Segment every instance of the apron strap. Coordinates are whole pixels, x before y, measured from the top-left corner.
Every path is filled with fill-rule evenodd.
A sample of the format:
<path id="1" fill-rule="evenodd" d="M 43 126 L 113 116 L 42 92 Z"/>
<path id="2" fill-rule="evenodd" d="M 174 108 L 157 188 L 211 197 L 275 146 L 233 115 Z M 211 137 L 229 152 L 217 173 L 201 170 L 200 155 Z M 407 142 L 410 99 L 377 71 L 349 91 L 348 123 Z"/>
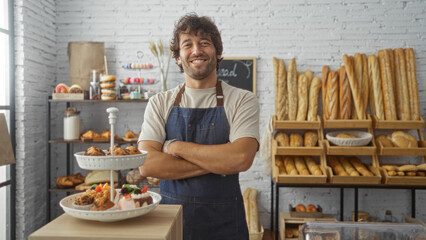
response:
<path id="1" fill-rule="evenodd" d="M 224 98 L 222 89 L 221 85 L 221 81 L 218 80 L 216 86 L 216 90 L 217 106 L 224 106 Z M 179 91 L 177 95 L 173 105 L 174 107 L 179 106 L 182 98 L 182 96 L 185 90 L 185 83 Z"/>

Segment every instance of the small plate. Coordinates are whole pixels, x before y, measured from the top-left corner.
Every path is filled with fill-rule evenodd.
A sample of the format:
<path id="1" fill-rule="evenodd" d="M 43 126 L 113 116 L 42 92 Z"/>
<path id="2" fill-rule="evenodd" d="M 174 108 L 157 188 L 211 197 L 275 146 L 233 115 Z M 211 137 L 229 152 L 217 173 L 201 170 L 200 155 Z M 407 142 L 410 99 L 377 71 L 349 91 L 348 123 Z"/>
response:
<path id="1" fill-rule="evenodd" d="M 358 146 L 365 146 L 369 144 L 371 142 L 372 136 L 371 134 L 367 132 L 357 131 L 336 131 L 334 132 L 330 132 L 326 134 L 326 136 L 327 140 L 336 145 L 341 146 L 347 146 L 351 147 Z M 336 136 L 341 133 L 344 133 L 353 135 L 357 137 L 358 138 L 337 138 Z"/>

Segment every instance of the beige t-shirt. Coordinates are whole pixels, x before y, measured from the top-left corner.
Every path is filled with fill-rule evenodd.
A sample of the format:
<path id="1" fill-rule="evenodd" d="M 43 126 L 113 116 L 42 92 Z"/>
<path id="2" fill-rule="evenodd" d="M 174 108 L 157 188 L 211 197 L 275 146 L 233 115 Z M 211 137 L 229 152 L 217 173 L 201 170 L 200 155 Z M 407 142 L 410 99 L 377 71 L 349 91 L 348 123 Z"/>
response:
<path id="1" fill-rule="evenodd" d="M 252 92 L 231 86 L 222 81 L 222 86 L 224 98 L 224 107 L 230 128 L 230 133 L 229 140 L 232 142 L 243 137 L 248 137 L 255 138 L 259 143 L 259 104 L 257 98 Z M 173 89 L 159 93 L 150 98 L 145 111 L 141 134 L 138 141 L 147 140 L 159 141 L 162 145 L 166 139 L 165 126 L 169 115 L 173 106 L 174 101 L 179 91 L 183 84 L 181 84 Z M 185 90 L 182 96 L 180 107 L 187 108 L 209 108 L 216 107 L 216 87 L 205 89 L 197 89 L 185 87 Z"/>

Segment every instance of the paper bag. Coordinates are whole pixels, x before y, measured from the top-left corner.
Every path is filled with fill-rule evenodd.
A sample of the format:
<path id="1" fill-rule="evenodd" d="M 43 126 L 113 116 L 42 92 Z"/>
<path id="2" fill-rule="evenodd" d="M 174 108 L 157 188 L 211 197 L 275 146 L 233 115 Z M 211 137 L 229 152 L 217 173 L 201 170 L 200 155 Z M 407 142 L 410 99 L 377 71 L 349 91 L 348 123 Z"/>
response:
<path id="1" fill-rule="evenodd" d="M 0 166 L 6 165 L 9 164 L 14 164 L 15 160 L 12 146 L 11 141 L 8 130 L 4 113 L 0 113 Z"/>
<path id="2" fill-rule="evenodd" d="M 83 89 L 88 91 L 90 88 L 90 84 L 92 76 L 91 69 L 104 69 L 104 57 L 105 53 L 104 48 L 104 42 L 70 42 L 68 45 L 68 54 L 70 65 L 70 85 L 79 84 Z"/>

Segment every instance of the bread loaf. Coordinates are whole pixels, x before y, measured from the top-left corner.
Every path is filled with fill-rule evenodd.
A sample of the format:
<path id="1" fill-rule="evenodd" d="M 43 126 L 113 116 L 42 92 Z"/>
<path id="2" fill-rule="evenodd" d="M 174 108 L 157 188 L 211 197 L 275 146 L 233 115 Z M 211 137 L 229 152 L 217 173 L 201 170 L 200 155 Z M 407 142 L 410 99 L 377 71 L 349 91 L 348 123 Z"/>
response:
<path id="1" fill-rule="evenodd" d="M 341 138 L 352 139 L 357 138 L 355 135 L 346 133 L 340 133 L 336 135 L 336 138 Z"/>
<path id="2" fill-rule="evenodd" d="M 380 78 L 380 71 L 377 59 L 378 58 L 374 55 L 370 55 L 368 58 L 369 75 L 370 81 L 371 82 L 370 87 L 373 91 L 373 95 L 372 99 L 374 99 L 374 113 L 378 120 L 384 120 L 385 118 L 384 116 L 383 101 L 382 82 Z M 371 109 L 371 105 L 370 103 L 370 107 Z"/>
<path id="3" fill-rule="evenodd" d="M 301 134 L 297 133 L 291 133 L 290 136 L 290 147 L 302 147 L 303 145 L 303 138 Z"/>
<path id="4" fill-rule="evenodd" d="M 297 170 L 300 176 L 301 175 L 310 175 L 306 165 L 304 161 L 303 157 L 299 156 L 295 156 L 294 159 L 295 165 Z"/>
<path id="5" fill-rule="evenodd" d="M 310 88 L 313 78 L 313 73 L 312 71 L 308 69 L 308 70 L 305 71 L 304 75 L 306 78 L 308 90 L 308 95 L 309 97 L 309 92 Z"/>
<path id="6" fill-rule="evenodd" d="M 304 135 L 304 146 L 307 147 L 315 147 L 317 145 L 318 139 L 318 134 L 312 131 L 306 131 Z"/>
<path id="7" fill-rule="evenodd" d="M 394 55 L 393 50 L 389 48 L 384 50 L 388 53 L 390 61 L 390 71 L 391 75 L 392 83 L 394 94 L 395 99 L 397 95 L 396 90 L 395 73 L 395 59 Z M 396 102 L 395 103 L 396 105 Z"/>
<path id="8" fill-rule="evenodd" d="M 333 156 L 328 156 L 328 158 L 327 160 L 333 171 L 335 175 L 340 176 L 349 176 L 349 175 L 344 169 L 340 162 L 338 161 L 337 157 Z"/>
<path id="9" fill-rule="evenodd" d="M 288 96 L 287 87 L 286 72 L 285 65 L 283 60 L 280 60 L 278 66 L 278 99 L 279 99 L 278 103 L 279 107 L 277 115 L 278 120 L 287 120 L 288 118 Z"/>
<path id="10" fill-rule="evenodd" d="M 309 94 L 308 105 L 309 105 L 308 109 L 308 113 L 307 120 L 310 121 L 316 121 L 317 119 L 318 109 L 318 105 L 319 91 L 321 88 L 321 87 L 320 79 L 317 77 L 314 78 L 313 79 L 310 87 Z"/>
<path id="11" fill-rule="evenodd" d="M 345 54 L 343 57 L 345 68 L 349 81 L 353 98 L 356 111 L 356 114 L 357 118 L 361 119 L 365 119 L 365 111 L 363 107 L 360 90 L 359 89 L 358 83 L 355 77 L 354 70 L 353 66 L 349 57 Z M 352 115 L 354 115 L 354 112 L 352 112 Z"/>
<path id="12" fill-rule="evenodd" d="M 362 57 L 360 53 L 356 53 L 354 56 L 354 71 L 356 79 L 357 79 L 358 85 L 359 90 L 361 94 L 362 97 L 363 93 L 362 91 L 363 77 L 363 66 Z"/>
<path id="13" fill-rule="evenodd" d="M 289 110 L 288 114 L 289 116 L 289 120 L 296 120 L 298 105 L 298 91 L 297 80 L 298 82 L 297 75 L 297 71 L 295 58 L 293 58 L 290 63 L 289 66 L 287 76 L 288 97 L 289 103 Z"/>
<path id="14" fill-rule="evenodd" d="M 407 78 L 406 69 L 405 56 L 404 52 L 402 48 L 396 48 L 394 53 L 395 61 L 395 76 L 396 90 L 397 96 L 396 94 L 397 113 L 398 119 L 403 120 L 410 120 L 411 118 L 410 108 L 409 95 Z"/>
<path id="15" fill-rule="evenodd" d="M 275 164 L 278 168 L 280 176 L 281 175 L 285 175 L 287 174 L 284 163 L 282 157 L 283 156 L 275 156 Z"/>
<path id="16" fill-rule="evenodd" d="M 346 74 L 345 68 L 343 65 L 339 70 L 339 87 L 340 85 L 339 92 L 339 119 L 350 119 L 351 117 L 351 106 L 352 104 L 351 99 L 352 97 L 350 89 L 349 81 Z"/>
<path id="17" fill-rule="evenodd" d="M 305 121 L 306 119 L 308 104 L 308 85 L 306 77 L 302 74 L 301 74 L 298 80 L 298 108 L 296 120 L 299 121 Z"/>
<path id="18" fill-rule="evenodd" d="M 309 156 L 305 156 L 305 162 L 308 168 L 311 175 L 323 175 L 322 170 L 321 170 L 319 165 L 317 164 L 316 163 L 313 157 Z"/>
<path id="19" fill-rule="evenodd" d="M 408 133 L 401 131 L 396 131 L 391 134 L 392 140 L 392 142 L 395 146 L 405 148 L 414 148 L 418 147 L 418 143 L 416 138 L 412 135 L 409 133 Z"/>
<path id="20" fill-rule="evenodd" d="M 279 105 L 279 89 L 278 78 L 279 64 L 279 60 L 275 57 L 272 58 L 274 73 L 274 83 L 275 107 L 275 113 L 277 116 L 280 108 Z"/>
<path id="21" fill-rule="evenodd" d="M 294 160 L 293 157 L 287 156 L 285 156 L 284 159 L 284 163 L 286 170 L 289 175 L 298 175 L 298 172 L 295 166 Z"/>
<path id="22" fill-rule="evenodd" d="M 110 182 L 110 170 L 96 170 L 89 172 L 86 176 L 85 180 L 85 184 L 92 184 L 99 183 Z M 116 182 L 118 181 L 118 175 L 117 171 L 114 171 L 113 176 L 113 181 Z"/>
<path id="23" fill-rule="evenodd" d="M 327 66 L 323 66 L 322 71 L 321 83 L 322 85 L 322 101 L 323 115 L 324 115 L 326 119 L 328 119 L 328 115 L 326 106 L 328 106 L 324 103 L 326 103 L 327 89 L 327 82 L 329 71 L 329 67 Z"/>
<path id="24" fill-rule="evenodd" d="M 345 157 L 341 157 L 339 158 L 340 162 L 347 173 L 351 176 L 360 176 L 358 172 L 355 169 L 349 162 Z"/>
<path id="25" fill-rule="evenodd" d="M 394 147 L 394 146 L 391 140 L 390 140 L 384 135 L 379 135 L 376 137 L 376 141 L 382 145 L 384 147 Z"/>
<path id="26" fill-rule="evenodd" d="M 379 63 L 381 75 L 382 83 L 383 98 L 384 106 L 385 119 L 388 120 L 397 120 L 397 117 L 395 103 L 394 92 L 392 82 L 391 67 L 390 58 L 388 52 L 384 50 L 379 50 L 378 54 L 379 56 Z"/>
<path id="27" fill-rule="evenodd" d="M 396 169 L 397 168 L 393 165 L 382 165 L 381 167 L 388 171 L 395 171 Z"/>
<path id="28" fill-rule="evenodd" d="M 364 114 L 366 110 L 368 105 L 369 93 L 369 88 L 368 69 L 368 62 L 366 54 L 361 54 L 362 62 L 362 78 L 361 93 L 362 93 L 363 104 Z"/>
<path id="29" fill-rule="evenodd" d="M 418 94 L 418 90 L 416 72 L 416 65 L 414 51 L 412 48 L 406 48 L 405 51 L 406 65 L 407 81 L 409 90 L 409 94 L 410 98 L 409 99 L 410 103 L 411 119 L 414 120 L 420 120 L 419 98 Z"/>
<path id="30" fill-rule="evenodd" d="M 338 119 L 339 114 L 338 109 L 339 111 L 339 101 L 338 103 L 339 95 L 339 76 L 338 72 L 333 71 L 329 71 L 332 75 L 331 79 L 328 80 L 327 93 L 327 110 L 329 117 L 328 119 L 333 120 Z"/>
<path id="31" fill-rule="evenodd" d="M 259 229 L 258 213 L 257 200 L 258 191 L 255 189 L 251 189 L 249 196 L 250 205 L 249 203 L 250 211 L 250 225 L 249 232 L 256 233 L 260 232 Z"/>
<path id="32" fill-rule="evenodd" d="M 351 157 L 350 160 L 350 162 L 359 173 L 363 176 L 374 176 L 365 166 L 357 157 Z"/>
<path id="33" fill-rule="evenodd" d="M 417 170 L 417 166 L 412 164 L 406 164 L 408 165 L 403 165 L 399 167 L 398 166 L 398 171 L 404 171 L 402 172 L 409 171 L 415 171 Z"/>
<path id="34" fill-rule="evenodd" d="M 249 187 L 244 191 L 243 196 L 243 200 L 245 213 L 246 217 L 246 221 L 248 229 L 250 229 L 250 202 L 249 198 L 251 190 L 251 188 Z"/>
<path id="35" fill-rule="evenodd" d="M 278 132 L 275 137 L 276 140 L 278 144 L 278 146 L 286 147 L 290 146 L 290 143 L 288 134 L 283 132 Z"/>

